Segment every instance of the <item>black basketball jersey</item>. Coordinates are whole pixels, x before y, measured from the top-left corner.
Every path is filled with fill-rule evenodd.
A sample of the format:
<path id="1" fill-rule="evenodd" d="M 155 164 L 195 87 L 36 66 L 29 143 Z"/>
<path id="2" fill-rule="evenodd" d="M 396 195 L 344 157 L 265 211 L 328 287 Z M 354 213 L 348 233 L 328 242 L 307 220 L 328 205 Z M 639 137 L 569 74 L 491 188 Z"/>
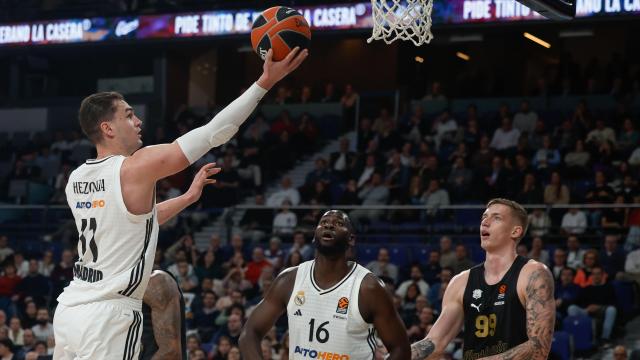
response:
<path id="1" fill-rule="evenodd" d="M 151 308 L 143 302 L 142 313 L 143 311 L 143 329 L 141 337 L 141 342 L 142 346 L 139 360 L 150 360 L 157 351 L 158 350 L 158 346 L 155 340 L 152 322 L 152 317 Z M 185 305 L 184 297 L 175 277 L 171 273 L 167 272 L 176 282 L 176 286 L 180 293 L 180 332 L 181 340 L 182 360 L 187 360 L 186 343 Z"/>
<path id="2" fill-rule="evenodd" d="M 471 360 L 502 353 L 528 340 L 526 329 L 526 312 L 518 297 L 517 288 L 517 283 L 520 272 L 529 259 L 517 256 L 510 268 L 501 280 L 496 285 L 487 285 L 484 276 L 485 269 L 483 263 L 471 268 L 463 299 L 464 313 L 464 335 L 463 360 Z"/>

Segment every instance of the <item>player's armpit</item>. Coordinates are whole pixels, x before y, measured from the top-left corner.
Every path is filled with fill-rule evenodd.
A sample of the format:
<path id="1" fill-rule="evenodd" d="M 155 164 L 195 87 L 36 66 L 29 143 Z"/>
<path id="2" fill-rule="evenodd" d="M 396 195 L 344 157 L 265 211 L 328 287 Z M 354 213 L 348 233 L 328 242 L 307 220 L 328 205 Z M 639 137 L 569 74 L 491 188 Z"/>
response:
<path id="1" fill-rule="evenodd" d="M 143 299 L 146 304 L 151 308 L 152 320 L 152 324 L 155 340 L 158 347 L 157 352 L 153 355 L 152 360 L 171 360 L 181 358 L 181 336 L 180 293 L 176 282 L 172 279 L 170 275 L 164 272 L 155 272 L 151 278 Z"/>
<path id="2" fill-rule="evenodd" d="M 286 310 L 287 304 L 293 290 L 294 285 L 297 272 L 297 268 L 290 268 L 280 273 L 261 302 L 256 307 L 247 321 L 242 330 L 239 341 L 240 349 L 243 359 L 250 360 L 262 359 L 262 354 L 260 346 L 260 342 L 277 320 Z"/>
<path id="3" fill-rule="evenodd" d="M 382 341 L 389 352 L 388 359 L 408 359 L 411 351 L 406 329 L 395 308 L 392 300 L 388 292 L 374 275 L 370 274 L 363 279 L 360 290 L 359 303 L 359 307 L 364 319 L 369 322 L 372 322 L 379 337 Z"/>
<path id="4" fill-rule="evenodd" d="M 550 351 L 555 320 L 554 280 L 552 274 L 546 266 L 540 263 L 536 262 L 527 264 L 523 270 L 520 276 L 526 279 L 525 299 L 526 305 L 527 332 L 529 340 L 503 353 L 486 358 L 484 359 L 499 360 L 513 360 L 524 359 L 543 360 L 547 358 Z"/>

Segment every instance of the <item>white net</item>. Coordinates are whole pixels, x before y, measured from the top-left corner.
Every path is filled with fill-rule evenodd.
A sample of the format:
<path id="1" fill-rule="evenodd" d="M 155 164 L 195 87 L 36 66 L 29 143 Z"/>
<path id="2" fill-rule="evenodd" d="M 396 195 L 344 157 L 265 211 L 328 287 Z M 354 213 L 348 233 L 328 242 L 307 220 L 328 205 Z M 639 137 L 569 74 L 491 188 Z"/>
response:
<path id="1" fill-rule="evenodd" d="M 398 39 L 411 41 L 417 46 L 430 42 L 433 37 L 431 30 L 432 21 L 431 16 L 433 5 L 433 0 L 372 0 L 372 6 L 373 28 L 372 36 L 366 41 L 370 43 L 374 40 L 383 40 L 388 44 Z"/>

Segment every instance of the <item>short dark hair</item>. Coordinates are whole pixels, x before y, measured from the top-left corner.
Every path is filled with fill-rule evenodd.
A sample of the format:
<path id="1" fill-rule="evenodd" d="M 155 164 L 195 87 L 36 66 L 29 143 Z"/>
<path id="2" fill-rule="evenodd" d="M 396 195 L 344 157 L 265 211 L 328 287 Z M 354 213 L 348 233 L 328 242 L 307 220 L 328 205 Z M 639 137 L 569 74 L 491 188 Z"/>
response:
<path id="1" fill-rule="evenodd" d="M 494 198 L 489 201 L 486 206 L 488 208 L 493 205 L 498 204 L 504 205 L 510 208 L 512 213 L 522 227 L 523 231 L 521 236 L 518 241 L 522 239 L 525 235 L 527 231 L 528 227 L 528 216 L 527 212 L 522 205 L 515 201 L 503 198 Z"/>
<path id="2" fill-rule="evenodd" d="M 99 127 L 101 122 L 111 120 L 117 109 L 117 105 L 116 102 L 124 100 L 124 98 L 120 93 L 114 92 L 101 92 L 90 95 L 83 100 L 80 107 L 78 116 L 80 125 L 83 132 L 95 145 L 102 140 L 101 132 Z"/>

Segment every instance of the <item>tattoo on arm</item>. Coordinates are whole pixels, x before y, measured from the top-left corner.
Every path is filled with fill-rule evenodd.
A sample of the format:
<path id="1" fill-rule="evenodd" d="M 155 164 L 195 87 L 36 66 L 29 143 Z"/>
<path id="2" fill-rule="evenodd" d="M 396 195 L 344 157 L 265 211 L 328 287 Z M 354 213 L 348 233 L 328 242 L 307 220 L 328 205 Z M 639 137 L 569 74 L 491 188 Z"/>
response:
<path id="1" fill-rule="evenodd" d="M 421 360 L 426 358 L 434 352 L 435 348 L 435 344 L 431 340 L 427 338 L 419 341 L 411 345 L 411 360 Z"/>
<path id="2" fill-rule="evenodd" d="M 547 359 L 551 346 L 555 317 L 554 282 L 549 270 L 544 267 L 534 271 L 529 278 L 526 288 L 526 313 L 528 341 L 496 356 L 495 358 L 505 360 L 528 359 L 540 360 Z"/>
<path id="3" fill-rule="evenodd" d="M 158 349 L 152 358 L 154 360 L 175 359 L 179 357 L 181 352 L 180 327 L 181 322 L 180 315 L 180 307 L 179 298 L 172 291 L 176 285 L 171 278 L 165 281 L 159 280 L 153 286 L 149 286 L 144 296 L 144 302 L 151 307 L 153 333 Z"/>

